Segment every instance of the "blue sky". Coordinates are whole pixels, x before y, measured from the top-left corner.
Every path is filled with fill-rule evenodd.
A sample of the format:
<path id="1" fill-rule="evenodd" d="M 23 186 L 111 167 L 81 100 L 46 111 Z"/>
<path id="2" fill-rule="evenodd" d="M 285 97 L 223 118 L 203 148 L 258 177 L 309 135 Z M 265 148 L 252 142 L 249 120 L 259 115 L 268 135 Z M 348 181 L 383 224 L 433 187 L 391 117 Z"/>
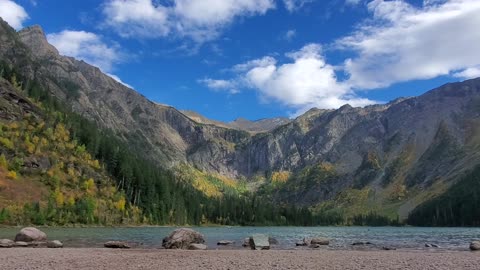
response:
<path id="1" fill-rule="evenodd" d="M 403 96 L 419 95 L 446 82 L 457 81 L 480 76 L 480 30 L 480 0 L 425 0 L 421 1 L 343 0 L 106 0 L 61 1 L 45 0 L 0 0 L 0 16 L 17 29 L 37 23 L 44 28 L 49 41 L 59 49 L 60 53 L 85 60 L 132 87 L 152 100 L 182 109 L 193 110 L 213 119 L 228 121 L 241 117 L 253 120 L 262 118 L 280 116 L 293 117 L 312 107 L 336 108 L 346 103 L 356 106 L 385 102 Z"/>

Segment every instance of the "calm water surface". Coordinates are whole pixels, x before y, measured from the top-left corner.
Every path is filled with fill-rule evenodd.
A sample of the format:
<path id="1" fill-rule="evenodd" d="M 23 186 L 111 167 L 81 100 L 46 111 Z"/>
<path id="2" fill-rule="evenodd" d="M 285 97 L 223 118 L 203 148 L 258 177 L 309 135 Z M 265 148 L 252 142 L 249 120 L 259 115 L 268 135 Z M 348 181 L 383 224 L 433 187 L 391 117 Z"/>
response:
<path id="1" fill-rule="evenodd" d="M 370 248 L 380 248 L 384 246 L 395 247 L 401 249 L 425 249 L 425 243 L 440 245 L 440 250 L 467 250 L 470 241 L 480 239 L 480 228 L 440 228 L 390 227 L 193 227 L 198 231 L 205 235 L 207 243 L 210 249 L 240 248 L 244 238 L 256 233 L 266 234 L 277 239 L 279 243 L 274 249 L 295 249 L 295 242 L 307 237 L 327 237 L 332 239 L 329 249 L 358 249 L 350 244 L 356 241 L 368 241 L 374 244 Z M 163 238 L 176 228 L 172 227 L 137 227 L 135 228 L 41 228 L 47 234 L 50 239 L 57 239 L 63 242 L 66 247 L 102 247 L 105 242 L 111 240 L 119 240 L 137 243 L 139 248 L 160 248 Z M 0 228 L 0 238 L 7 238 L 12 239 L 20 228 Z M 217 247 L 216 243 L 220 240 L 231 240 L 236 241 L 234 247 Z"/>

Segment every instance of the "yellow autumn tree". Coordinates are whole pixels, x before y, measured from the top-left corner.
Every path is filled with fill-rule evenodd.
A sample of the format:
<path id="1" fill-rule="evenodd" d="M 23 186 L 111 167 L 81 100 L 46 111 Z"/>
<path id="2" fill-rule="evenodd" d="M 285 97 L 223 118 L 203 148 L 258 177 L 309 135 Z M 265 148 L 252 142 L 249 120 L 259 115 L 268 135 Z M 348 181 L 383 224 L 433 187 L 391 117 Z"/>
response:
<path id="1" fill-rule="evenodd" d="M 276 184 L 279 183 L 283 183 L 287 182 L 290 176 L 290 172 L 286 171 L 279 171 L 277 172 L 273 172 L 271 179 L 272 183 Z"/>
<path id="2" fill-rule="evenodd" d="M 1 154 L 0 157 L 0 167 L 6 169 L 8 169 L 8 162 L 4 154 Z"/>

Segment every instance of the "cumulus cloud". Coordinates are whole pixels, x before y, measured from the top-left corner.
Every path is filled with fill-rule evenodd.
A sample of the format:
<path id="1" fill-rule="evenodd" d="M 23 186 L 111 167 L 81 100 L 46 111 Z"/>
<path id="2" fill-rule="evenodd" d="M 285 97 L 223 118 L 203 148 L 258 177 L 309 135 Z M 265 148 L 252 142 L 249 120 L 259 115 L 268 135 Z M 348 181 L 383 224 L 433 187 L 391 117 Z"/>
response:
<path id="1" fill-rule="evenodd" d="M 236 94 L 240 92 L 237 89 L 237 84 L 238 83 L 233 80 L 218 80 L 207 78 L 197 81 L 202 84 L 215 91 L 226 91 L 230 93 L 231 94 Z"/>
<path id="2" fill-rule="evenodd" d="M 355 6 L 359 4 L 361 0 L 345 0 L 346 5 Z"/>
<path id="3" fill-rule="evenodd" d="M 349 57 L 336 67 L 327 62 L 320 44 L 310 44 L 298 51 L 287 54 L 291 62 L 279 63 L 278 59 L 268 56 L 234 66 L 231 70 L 236 74 L 229 82 L 236 85 L 236 89 L 249 88 L 255 89 L 268 99 L 273 99 L 300 110 L 311 107 L 336 108 L 348 103 L 354 106 L 361 106 L 373 103 L 374 101 L 358 97 L 358 91 L 383 88 L 399 82 L 433 78 L 446 75 L 464 79 L 472 78 L 480 76 L 480 54 L 477 49 L 480 42 L 480 32 L 477 28 L 480 24 L 480 0 L 425 0 L 421 8 L 400 0 L 389 1 L 373 0 L 366 5 L 371 16 L 363 21 L 353 32 L 329 44 L 329 52 L 346 53 Z M 339 78 L 338 74 L 346 75 Z"/>
<path id="4" fill-rule="evenodd" d="M 80 59 L 100 68 L 103 72 L 111 72 L 114 64 L 121 62 L 122 58 L 118 48 L 114 46 L 110 46 L 105 43 L 100 36 L 90 32 L 65 30 L 61 32 L 49 34 L 47 36 L 49 43 L 56 47 L 62 55 L 70 56 L 75 58 Z"/>
<path id="5" fill-rule="evenodd" d="M 285 54 L 289 61 L 285 63 L 279 63 L 275 58 L 268 56 L 241 64 L 235 66 L 231 69 L 236 73 L 236 77 L 230 80 L 221 80 L 205 79 L 211 82 L 221 82 L 220 86 L 225 86 L 225 88 L 249 88 L 257 90 L 265 98 L 275 100 L 293 108 L 303 111 L 311 107 L 330 108 L 337 108 L 346 103 L 356 106 L 362 106 L 374 103 L 373 101 L 366 99 L 359 98 L 344 84 L 338 81 L 335 71 L 335 67 L 327 64 L 322 53 L 322 47 L 317 44 L 310 44 L 297 51 L 292 52 Z M 204 84 L 213 89 L 212 85 Z"/>
<path id="6" fill-rule="evenodd" d="M 211 40 L 217 37 L 223 29 L 229 25 L 238 17 L 245 17 L 264 14 L 269 10 L 275 8 L 275 4 L 274 0 L 224 0 L 220 1 L 212 0 L 173 0 L 171 5 L 163 5 L 151 0 L 107 0 L 103 6 L 103 12 L 106 17 L 105 24 L 114 29 L 122 36 L 129 37 L 155 38 L 176 35 L 182 37 L 188 37 L 197 42 L 203 42 Z"/>
<path id="7" fill-rule="evenodd" d="M 23 26 L 24 21 L 28 19 L 29 17 L 27 13 L 23 7 L 10 0 L 0 0 L 0 17 L 8 23 L 9 25 L 18 30 L 24 27 Z"/>
<path id="8" fill-rule="evenodd" d="M 373 18 L 361 24 L 358 30 L 336 42 L 337 48 L 354 52 L 356 56 L 345 60 L 345 70 L 350 76 L 349 82 L 354 88 L 371 89 L 385 87 L 398 82 L 420 79 L 429 79 L 454 73 L 461 74 L 475 74 L 471 68 L 480 65 L 480 53 L 478 53 L 478 44 L 480 44 L 480 32 L 477 28 L 480 24 L 480 1 L 474 0 L 428 1 L 422 8 L 415 7 L 403 1 L 391 1 L 375 0 L 367 4 Z"/>

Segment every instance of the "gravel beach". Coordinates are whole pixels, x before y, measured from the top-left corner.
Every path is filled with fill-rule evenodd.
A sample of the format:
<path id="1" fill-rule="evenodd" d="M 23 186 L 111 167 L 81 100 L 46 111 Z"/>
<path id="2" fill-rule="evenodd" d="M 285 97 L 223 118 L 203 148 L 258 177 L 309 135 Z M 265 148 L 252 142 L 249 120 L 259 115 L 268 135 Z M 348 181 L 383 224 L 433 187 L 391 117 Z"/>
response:
<path id="1" fill-rule="evenodd" d="M 269 251 L 229 250 L 190 251 L 180 250 L 117 250 L 84 248 L 72 249 L 46 249 L 42 248 L 26 249 L 12 248 L 0 250 L 0 269 L 140 269 L 162 269 L 166 270 L 175 269 L 257 269 L 339 269 L 343 270 L 356 269 L 443 269 L 447 270 L 456 269 L 480 269 L 480 253 L 470 252 L 436 252 L 414 251 L 342 251 L 320 250 L 295 250 L 289 251 L 273 250 Z"/>

